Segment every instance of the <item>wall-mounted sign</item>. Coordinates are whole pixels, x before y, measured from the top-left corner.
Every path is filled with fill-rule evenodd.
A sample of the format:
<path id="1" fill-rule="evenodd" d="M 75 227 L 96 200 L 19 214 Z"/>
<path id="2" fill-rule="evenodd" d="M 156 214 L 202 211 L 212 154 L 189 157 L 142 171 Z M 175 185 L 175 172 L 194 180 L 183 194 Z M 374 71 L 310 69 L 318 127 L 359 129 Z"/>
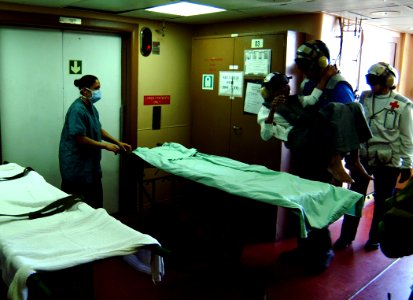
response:
<path id="1" fill-rule="evenodd" d="M 251 48 L 263 48 L 264 46 L 264 39 L 252 39 L 251 42 Z"/>
<path id="2" fill-rule="evenodd" d="M 69 60 L 69 74 L 82 74 L 82 61 L 80 60 Z"/>
<path id="3" fill-rule="evenodd" d="M 158 41 L 153 41 L 152 44 L 152 54 L 156 55 L 160 55 L 160 42 Z"/>
<path id="4" fill-rule="evenodd" d="M 169 105 L 170 103 L 170 95 L 146 95 L 148 96 L 144 96 L 144 105 Z"/>
<path id="5" fill-rule="evenodd" d="M 245 75 L 257 75 L 266 76 L 270 72 L 271 60 L 271 49 L 257 49 L 253 50 L 249 49 L 244 51 L 244 67 Z"/>
<path id="6" fill-rule="evenodd" d="M 242 97 L 243 93 L 243 88 L 244 76 L 243 72 L 237 71 L 220 71 L 219 74 L 219 95 L 222 96 L 238 97 Z"/>
<path id="7" fill-rule="evenodd" d="M 202 77 L 202 89 L 205 90 L 213 90 L 214 88 L 214 74 L 203 74 Z"/>
<path id="8" fill-rule="evenodd" d="M 59 17 L 59 23 L 66 24 L 81 25 L 82 23 L 82 19 L 78 18 L 66 17 L 61 17 L 63 16 Z"/>
<path id="9" fill-rule="evenodd" d="M 264 100 L 261 95 L 261 84 L 254 83 L 250 82 L 247 83 L 246 92 L 244 106 L 244 111 L 249 113 L 258 114 Z"/>

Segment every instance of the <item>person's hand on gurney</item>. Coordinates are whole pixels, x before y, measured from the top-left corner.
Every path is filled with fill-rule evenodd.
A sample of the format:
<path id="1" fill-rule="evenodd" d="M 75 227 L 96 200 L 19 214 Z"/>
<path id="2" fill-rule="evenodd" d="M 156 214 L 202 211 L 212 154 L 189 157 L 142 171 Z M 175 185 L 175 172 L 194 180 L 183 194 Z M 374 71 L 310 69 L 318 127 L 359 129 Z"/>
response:
<path id="1" fill-rule="evenodd" d="M 123 142 L 118 142 L 117 144 L 105 143 L 105 150 L 113 152 L 116 154 L 121 153 L 128 153 L 132 151 L 132 147 L 128 144 Z"/>
<path id="2" fill-rule="evenodd" d="M 128 144 L 118 140 L 112 136 L 102 128 L 101 131 L 103 140 L 110 143 L 106 144 L 105 145 L 104 149 L 114 152 L 115 154 L 122 153 L 128 153 L 132 151 L 132 147 Z"/>
<path id="3" fill-rule="evenodd" d="M 128 144 L 123 142 L 119 142 L 117 146 L 120 147 L 117 149 L 119 149 L 118 153 L 128 153 L 132 151 L 132 149 L 131 145 Z"/>

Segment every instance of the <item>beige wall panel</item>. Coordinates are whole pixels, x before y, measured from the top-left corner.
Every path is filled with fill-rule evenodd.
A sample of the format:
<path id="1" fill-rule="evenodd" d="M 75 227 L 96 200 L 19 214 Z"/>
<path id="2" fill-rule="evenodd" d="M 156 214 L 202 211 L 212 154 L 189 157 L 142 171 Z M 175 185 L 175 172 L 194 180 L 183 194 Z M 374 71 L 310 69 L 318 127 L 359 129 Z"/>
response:
<path id="1" fill-rule="evenodd" d="M 186 128 L 190 126 L 190 105 L 189 88 L 190 70 L 191 42 L 192 34 L 190 29 L 181 25 L 167 23 L 162 34 L 162 22 L 143 22 L 140 27 L 149 27 L 152 31 L 154 41 L 160 42 L 160 54 L 158 55 L 153 53 L 147 57 L 139 56 L 138 103 L 138 145 L 149 145 L 172 137 L 179 140 L 184 140 L 189 138 L 189 133 L 184 137 L 166 134 L 170 131 L 176 132 L 176 128 Z M 171 100 L 169 105 L 161 105 L 161 130 L 152 130 L 152 105 L 143 105 L 144 95 L 169 95 Z M 160 133 L 167 135 L 163 139 L 159 138 Z"/>
<path id="2" fill-rule="evenodd" d="M 181 127 L 171 127 L 163 129 L 157 130 L 138 130 L 138 137 L 139 147 L 155 147 L 158 143 L 171 142 L 176 142 L 181 144 L 189 148 L 189 142 L 190 130 L 189 126 L 183 126 Z"/>
<path id="3" fill-rule="evenodd" d="M 399 88 L 399 92 L 412 100 L 413 100 L 413 83 L 412 85 L 413 80 L 412 78 L 413 74 L 410 70 L 413 63 L 413 36 L 409 34 L 403 34 L 403 46 L 402 51 L 404 55 L 400 60 L 400 65 L 399 69 L 400 77 Z"/>
<path id="4" fill-rule="evenodd" d="M 193 36 L 206 36 L 221 35 L 231 33 L 250 33 L 279 32 L 288 30 L 301 32 L 318 37 L 321 35 L 322 18 L 323 14 L 301 14 L 303 15 L 285 16 L 280 17 L 256 20 L 245 20 L 237 22 L 210 24 L 206 26 L 201 26 L 196 29 Z"/>

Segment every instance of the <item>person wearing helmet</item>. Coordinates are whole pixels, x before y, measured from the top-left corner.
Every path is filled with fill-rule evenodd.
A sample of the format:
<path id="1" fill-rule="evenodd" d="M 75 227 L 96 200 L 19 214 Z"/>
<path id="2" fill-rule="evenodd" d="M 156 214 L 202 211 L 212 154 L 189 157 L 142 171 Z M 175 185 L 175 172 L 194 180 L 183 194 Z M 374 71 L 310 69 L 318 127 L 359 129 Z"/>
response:
<path id="1" fill-rule="evenodd" d="M 312 40 L 304 43 L 297 48 L 295 61 L 298 69 L 305 75 L 305 79 L 300 86 L 300 96 L 310 96 L 322 79 L 324 69 L 330 65 L 330 52 L 325 43 L 320 40 Z M 303 260 L 312 265 L 310 268 L 321 270 L 328 268 L 334 256 L 330 232 L 327 225 L 325 228 L 317 229 L 312 231 L 307 239 L 299 241 L 298 248 L 286 255 L 293 259 L 305 257 L 311 257 Z M 326 167 L 329 161 L 327 156 L 323 156 L 321 152 L 317 152 L 313 146 L 306 149 L 310 155 L 293 155 L 291 162 L 291 169 L 294 174 L 307 179 L 330 183 L 332 182 L 332 176 Z M 332 102 L 343 103 L 351 103 L 355 101 L 355 96 L 351 86 L 339 72 L 329 77 L 317 100 L 312 107 L 317 110 Z"/>
<path id="2" fill-rule="evenodd" d="M 273 72 L 267 75 L 262 83 L 261 94 L 265 100 L 257 116 L 257 122 L 260 126 L 261 138 L 266 141 L 273 137 L 282 140 L 294 155 L 306 156 L 307 159 L 314 159 L 314 156 L 330 157 L 326 169 L 338 183 L 350 183 L 354 182 L 350 175 L 346 172 L 341 161 L 345 153 L 351 153 L 346 158 L 346 166 L 355 174 L 372 179 L 361 164 L 359 160 L 358 150 L 361 144 L 368 140 L 372 136 L 361 107 L 359 103 L 349 103 L 345 105 L 341 103 L 331 103 L 316 111 L 313 106 L 318 100 L 326 83 L 331 76 L 337 73 L 336 66 L 329 66 L 324 69 L 322 77 L 317 86 L 309 96 L 290 95 L 289 77 L 279 72 Z"/>
<path id="3" fill-rule="evenodd" d="M 326 44 L 320 40 L 311 40 L 304 43 L 297 48 L 295 61 L 298 69 L 305 75 L 305 79 L 301 85 L 301 92 L 303 96 L 310 95 L 322 77 L 323 71 L 330 63 L 330 53 Z M 316 105 L 321 107 L 330 102 L 349 103 L 355 101 L 355 96 L 352 87 L 344 77 L 338 72 L 330 77 L 327 82 L 322 94 Z"/>
<path id="4" fill-rule="evenodd" d="M 411 173 L 413 154 L 413 131 L 412 108 L 411 100 L 394 91 L 397 83 L 397 71 L 390 65 L 383 62 L 372 64 L 366 75 L 366 80 L 371 90 L 362 92 L 360 99 L 373 136 L 367 143 L 363 144 L 360 152 L 364 166 L 374 175 L 374 212 L 369 234 L 369 238 L 364 248 L 368 251 L 379 249 L 378 226 L 383 217 L 385 200 L 393 195 L 398 178 L 400 183 L 404 182 L 411 177 Z M 350 245 L 354 239 L 360 219 L 355 217 L 345 215 L 343 222 L 340 236 L 333 247 L 337 249 L 343 249 Z M 354 189 L 365 195 L 370 181 L 360 180 Z"/>
<path id="5" fill-rule="evenodd" d="M 358 152 L 361 143 L 366 141 L 372 136 L 361 107 L 360 103 L 330 103 L 319 109 L 313 107 L 317 101 L 330 77 L 337 73 L 336 66 L 327 66 L 323 71 L 322 77 L 310 96 L 290 95 L 289 77 L 279 72 L 273 72 L 267 75 L 262 83 L 261 94 L 264 98 L 264 102 L 257 116 L 257 121 L 261 128 L 261 136 L 262 140 L 268 140 L 272 137 L 282 140 L 294 156 L 298 156 L 304 160 L 316 161 L 326 169 L 334 179 L 340 182 L 352 183 L 352 179 L 344 169 L 341 162 L 343 153 L 351 153 L 345 161 L 352 172 L 371 179 L 359 161 Z M 322 257 L 331 249 L 331 241 L 327 230 L 314 229 L 310 235 L 318 236 L 312 245 L 317 245 L 319 241 L 324 241 L 325 249 L 316 253 L 311 247 L 303 246 L 299 259 L 303 261 L 311 271 L 322 271 L 327 267 L 325 259 L 331 259 L 331 251 L 328 257 Z M 309 245 L 308 241 L 312 239 L 300 240 L 302 245 Z"/>
<path id="6" fill-rule="evenodd" d="M 297 48 L 295 61 L 298 69 L 304 74 L 305 78 L 301 84 L 299 94 L 302 96 L 310 96 L 315 90 L 322 80 L 323 72 L 330 64 L 330 53 L 326 44 L 320 40 L 311 40 L 304 43 Z M 332 102 L 343 103 L 351 103 L 355 101 L 355 96 L 351 86 L 338 71 L 327 79 L 317 101 L 313 101 L 313 110 L 319 109 Z M 294 158 L 292 168 L 296 170 L 297 174 L 302 177 L 323 182 L 331 183 L 331 174 L 327 172 L 325 166 L 325 158 L 316 153 L 312 153 L 316 158 L 310 160 L 305 156 L 298 155 Z"/>

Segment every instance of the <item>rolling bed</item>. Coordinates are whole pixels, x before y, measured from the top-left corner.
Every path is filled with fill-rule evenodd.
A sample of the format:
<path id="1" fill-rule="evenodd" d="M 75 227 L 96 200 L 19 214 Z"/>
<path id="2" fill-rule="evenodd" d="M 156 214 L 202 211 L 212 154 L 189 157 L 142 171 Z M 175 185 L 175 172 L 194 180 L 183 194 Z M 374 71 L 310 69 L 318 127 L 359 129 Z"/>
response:
<path id="1" fill-rule="evenodd" d="M 163 258 L 161 252 L 162 248 L 157 240 L 149 235 L 141 233 L 123 224 L 111 216 L 103 209 L 95 209 L 79 200 L 66 209 L 49 214 L 24 217 L 25 213 L 38 210 L 48 205 L 58 199 L 65 199 L 68 195 L 46 182 L 44 178 L 36 172 L 13 163 L 0 165 L 0 242 L 0 269 L 3 281 L 8 286 L 8 299 L 30 299 L 27 285 L 38 273 L 61 270 L 109 258 L 120 257 L 127 263 L 142 272 L 151 275 L 153 282 L 160 282 L 164 274 Z"/>
<path id="2" fill-rule="evenodd" d="M 310 230 L 314 228 L 321 229 L 336 221 L 345 214 L 361 216 L 362 210 L 362 195 L 344 188 L 320 182 L 303 179 L 285 172 L 277 172 L 260 165 L 250 165 L 225 157 L 202 153 L 193 148 L 187 148 L 181 144 L 170 142 L 153 148 L 139 147 L 132 152 L 148 165 L 157 168 L 166 172 L 234 195 L 275 206 L 287 208 L 297 214 L 299 219 L 300 237 L 305 238 Z"/>

